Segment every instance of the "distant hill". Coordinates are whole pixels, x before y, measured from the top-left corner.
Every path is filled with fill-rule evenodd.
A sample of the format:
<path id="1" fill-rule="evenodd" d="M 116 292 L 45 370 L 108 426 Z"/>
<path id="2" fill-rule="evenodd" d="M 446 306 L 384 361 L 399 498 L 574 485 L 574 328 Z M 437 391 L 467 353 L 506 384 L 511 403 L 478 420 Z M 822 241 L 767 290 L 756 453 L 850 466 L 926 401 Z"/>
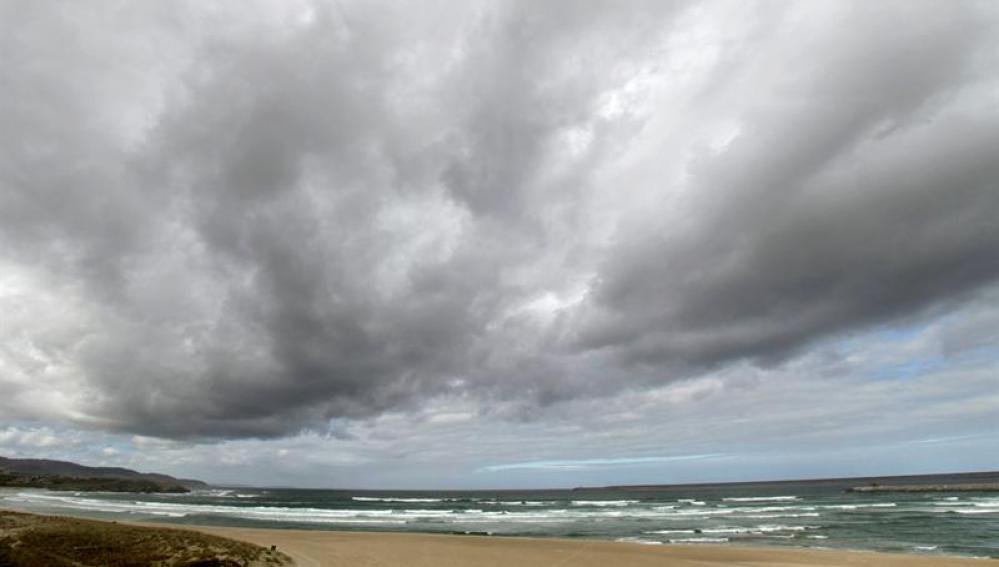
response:
<path id="1" fill-rule="evenodd" d="M 155 473 L 142 473 L 129 469 L 117 467 L 92 467 L 65 461 L 42 459 L 16 459 L 0 457 L 0 470 L 17 475 L 48 476 L 68 477 L 75 479 L 108 479 L 146 481 L 162 485 L 178 485 L 188 489 L 202 489 L 207 488 L 208 484 L 198 480 L 188 479 L 179 479 L 168 475 Z"/>

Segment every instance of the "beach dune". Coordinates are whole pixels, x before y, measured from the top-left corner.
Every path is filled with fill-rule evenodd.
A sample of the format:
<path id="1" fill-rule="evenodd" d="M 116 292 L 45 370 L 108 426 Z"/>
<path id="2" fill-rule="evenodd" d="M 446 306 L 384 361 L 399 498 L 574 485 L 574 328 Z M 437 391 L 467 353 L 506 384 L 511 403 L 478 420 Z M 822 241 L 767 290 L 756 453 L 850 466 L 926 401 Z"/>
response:
<path id="1" fill-rule="evenodd" d="M 786 567 L 838 566 L 845 567 L 947 567 L 999 565 L 999 562 L 946 556 L 886 554 L 867 552 L 756 548 L 690 545 L 658 546 L 602 541 L 388 533 L 314 531 L 184 526 L 205 533 L 231 538 L 269 547 L 273 545 L 294 559 L 299 567 L 588 567 L 653 567 L 773 566 Z"/>

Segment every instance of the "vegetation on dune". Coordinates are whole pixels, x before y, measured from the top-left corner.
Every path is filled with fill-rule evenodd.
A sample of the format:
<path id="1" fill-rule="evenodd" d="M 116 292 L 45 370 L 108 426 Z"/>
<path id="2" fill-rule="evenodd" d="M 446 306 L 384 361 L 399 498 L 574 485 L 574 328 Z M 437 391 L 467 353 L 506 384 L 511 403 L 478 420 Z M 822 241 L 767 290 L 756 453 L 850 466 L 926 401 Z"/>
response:
<path id="1" fill-rule="evenodd" d="M 0 516 L 0 567 L 275 567 L 293 564 L 284 554 L 251 544 L 186 530 L 125 525 L 114 523 L 1 511 Z"/>

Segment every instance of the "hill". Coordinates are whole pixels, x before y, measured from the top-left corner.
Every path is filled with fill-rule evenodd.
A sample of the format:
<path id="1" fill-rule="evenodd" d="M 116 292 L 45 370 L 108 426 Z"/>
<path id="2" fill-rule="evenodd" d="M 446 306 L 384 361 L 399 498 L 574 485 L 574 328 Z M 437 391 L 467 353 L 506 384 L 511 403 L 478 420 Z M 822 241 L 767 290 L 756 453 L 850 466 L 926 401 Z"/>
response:
<path id="1" fill-rule="evenodd" d="M 117 467 L 92 467 L 66 461 L 42 459 L 17 459 L 0 457 L 0 473 L 4 473 L 5 482 L 10 486 L 28 486 L 67 490 L 111 490 L 140 492 L 157 491 L 156 488 L 168 488 L 181 487 L 188 490 L 208 488 L 207 484 L 199 480 L 187 479 L 179 479 L 168 475 L 155 473 L 143 473 L 129 469 Z"/>

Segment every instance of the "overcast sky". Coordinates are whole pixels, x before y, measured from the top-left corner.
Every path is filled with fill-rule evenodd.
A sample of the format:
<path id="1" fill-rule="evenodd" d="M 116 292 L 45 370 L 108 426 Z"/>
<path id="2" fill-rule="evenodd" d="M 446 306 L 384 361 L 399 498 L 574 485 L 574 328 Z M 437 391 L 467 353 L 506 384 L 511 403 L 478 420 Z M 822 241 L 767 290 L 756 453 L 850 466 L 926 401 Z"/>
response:
<path id="1" fill-rule="evenodd" d="M 999 469 L 999 3 L 969 1 L 680 1 L 204 2 L 0 2 L 0 454 L 119 465 L 226 482 L 331 487 L 497 487 L 711 481 Z"/>

